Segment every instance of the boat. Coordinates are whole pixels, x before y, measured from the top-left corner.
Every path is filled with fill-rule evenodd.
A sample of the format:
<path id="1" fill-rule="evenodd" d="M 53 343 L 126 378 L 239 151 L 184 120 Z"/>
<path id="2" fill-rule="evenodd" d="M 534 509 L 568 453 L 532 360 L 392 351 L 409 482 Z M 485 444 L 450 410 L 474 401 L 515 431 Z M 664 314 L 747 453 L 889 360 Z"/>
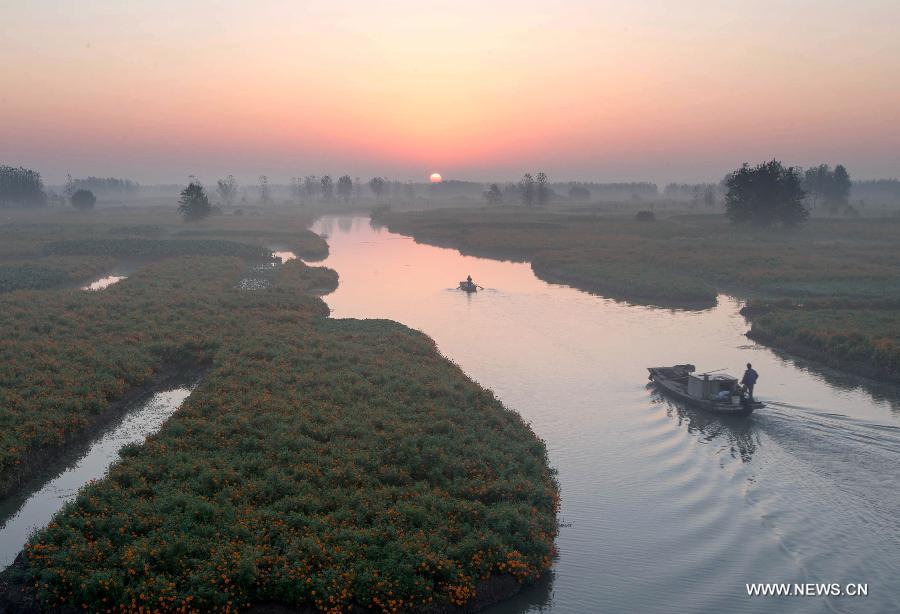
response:
<path id="1" fill-rule="evenodd" d="M 710 372 L 696 374 L 694 365 L 685 364 L 666 367 L 649 367 L 649 379 L 661 391 L 678 400 L 695 407 L 715 413 L 735 415 L 747 415 L 758 409 L 765 407 L 764 403 L 749 399 L 735 377 L 722 373 Z"/>
<path id="2" fill-rule="evenodd" d="M 480 289 L 484 289 L 479 286 L 473 282 L 468 280 L 464 280 L 459 282 L 458 289 L 470 293 L 476 292 Z"/>

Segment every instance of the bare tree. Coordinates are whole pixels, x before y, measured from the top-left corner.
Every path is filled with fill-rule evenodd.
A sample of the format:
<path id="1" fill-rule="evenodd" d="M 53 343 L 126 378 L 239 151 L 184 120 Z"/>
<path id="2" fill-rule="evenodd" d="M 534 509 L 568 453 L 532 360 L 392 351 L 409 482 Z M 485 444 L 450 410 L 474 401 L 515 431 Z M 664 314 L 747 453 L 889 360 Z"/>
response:
<path id="1" fill-rule="evenodd" d="M 305 195 L 308 201 L 312 201 L 318 193 L 320 186 L 318 179 L 315 175 L 307 175 L 303 181 L 303 187 Z"/>
<path id="2" fill-rule="evenodd" d="M 549 200 L 550 194 L 550 189 L 548 183 L 548 176 L 543 172 L 539 172 L 536 177 L 536 199 L 538 206 L 545 206 Z"/>
<path id="3" fill-rule="evenodd" d="M 498 205 L 502 204 L 503 200 L 503 195 L 500 189 L 498 184 L 492 183 L 484 194 L 486 202 L 490 205 Z"/>
<path id="4" fill-rule="evenodd" d="M 238 185 L 233 175 L 229 175 L 225 178 L 217 181 L 217 192 L 223 204 L 230 206 L 236 201 L 238 194 Z"/>
<path id="5" fill-rule="evenodd" d="M 334 198 L 334 187 L 332 179 L 329 175 L 323 175 L 320 181 L 322 200 L 326 202 L 331 202 Z"/>
<path id="6" fill-rule="evenodd" d="M 535 192 L 534 179 L 530 173 L 525 173 L 521 182 L 520 183 L 523 204 L 530 207 L 534 204 Z"/>
<path id="7" fill-rule="evenodd" d="M 351 177 L 348 175 L 344 175 L 339 177 L 337 185 L 337 195 L 346 203 L 348 202 L 353 191 L 353 183 Z"/>
<path id="8" fill-rule="evenodd" d="M 387 183 L 385 179 L 381 177 L 373 177 L 369 182 L 369 187 L 372 192 L 375 196 L 376 200 L 380 200 L 386 189 Z"/>
<path id="9" fill-rule="evenodd" d="M 296 177 L 292 177 L 290 184 L 290 191 L 292 199 L 297 203 L 302 203 L 303 199 L 303 186 L 302 179 Z"/>
<path id="10" fill-rule="evenodd" d="M 265 175 L 260 175 L 258 179 L 259 185 L 259 198 L 261 203 L 265 205 L 270 204 L 271 200 L 270 190 L 268 181 L 268 177 Z"/>

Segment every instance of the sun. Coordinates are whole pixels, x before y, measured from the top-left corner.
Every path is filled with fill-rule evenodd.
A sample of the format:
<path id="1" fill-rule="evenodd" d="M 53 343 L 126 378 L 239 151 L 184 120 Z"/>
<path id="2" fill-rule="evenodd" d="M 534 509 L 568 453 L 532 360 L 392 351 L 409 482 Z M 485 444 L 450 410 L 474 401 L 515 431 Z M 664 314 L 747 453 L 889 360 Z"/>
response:
<path id="1" fill-rule="evenodd" d="M 442 182 L 442 177 L 439 173 L 435 172 L 430 175 L 430 182 L 434 184 L 437 184 Z"/>

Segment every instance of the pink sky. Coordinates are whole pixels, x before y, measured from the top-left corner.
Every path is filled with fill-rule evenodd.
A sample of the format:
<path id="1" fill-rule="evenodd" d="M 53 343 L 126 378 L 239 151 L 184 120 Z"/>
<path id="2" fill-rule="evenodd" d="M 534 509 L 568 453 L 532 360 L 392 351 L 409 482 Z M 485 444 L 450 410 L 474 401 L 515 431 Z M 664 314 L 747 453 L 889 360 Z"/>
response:
<path id="1" fill-rule="evenodd" d="M 0 163 L 38 168 L 51 183 L 67 174 L 128 176 L 143 183 L 181 182 L 191 173 L 208 182 L 228 173 L 250 179 L 263 172 L 279 183 L 297 175 L 329 173 L 425 180 L 433 170 L 448 178 L 512 180 L 526 171 L 546 170 L 553 179 L 684 181 L 716 180 L 738 164 L 777 157 L 790 164 L 845 163 L 856 178 L 900 176 L 900 3 L 893 1 L 698 2 L 496 1 L 248 2 L 227 1 L 59 2 L 33 0 L 4 7 L 0 28 L 0 55 L 4 63 L 0 96 Z"/>

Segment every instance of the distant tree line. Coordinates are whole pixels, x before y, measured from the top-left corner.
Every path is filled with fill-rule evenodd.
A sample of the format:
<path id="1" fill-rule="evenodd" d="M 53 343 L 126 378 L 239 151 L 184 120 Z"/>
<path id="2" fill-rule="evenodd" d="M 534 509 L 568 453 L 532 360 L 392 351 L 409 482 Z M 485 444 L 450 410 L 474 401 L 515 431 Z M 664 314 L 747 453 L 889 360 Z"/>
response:
<path id="1" fill-rule="evenodd" d="M 668 183 L 663 190 L 663 196 L 670 199 L 688 201 L 696 206 L 701 204 L 707 207 L 715 207 L 718 201 L 719 189 L 719 184 L 709 183 Z"/>
<path id="2" fill-rule="evenodd" d="M 853 199 L 863 201 L 870 203 L 893 204 L 900 204 L 900 180 L 894 179 L 878 179 L 876 180 L 853 181 L 851 188 L 851 194 Z"/>
<path id="3" fill-rule="evenodd" d="M 16 167 L 0 165 L 0 208 L 28 208 L 43 207 L 47 205 L 48 199 L 41 176 L 39 172 L 21 167 Z"/>
<path id="4" fill-rule="evenodd" d="M 106 178 L 96 177 L 91 176 L 86 178 L 74 179 L 68 175 L 65 189 L 65 193 L 69 198 L 79 189 L 89 191 L 96 194 L 107 195 L 129 195 L 137 193 L 140 189 L 140 185 L 136 182 L 128 179 L 123 179 L 110 177 Z"/>
<path id="5" fill-rule="evenodd" d="M 833 170 L 826 164 L 821 164 L 805 171 L 803 179 L 803 187 L 806 192 L 809 205 L 814 209 L 821 204 L 831 213 L 838 213 L 845 210 L 849 204 L 849 197 L 852 183 L 849 174 L 844 166 L 839 163 Z"/>

